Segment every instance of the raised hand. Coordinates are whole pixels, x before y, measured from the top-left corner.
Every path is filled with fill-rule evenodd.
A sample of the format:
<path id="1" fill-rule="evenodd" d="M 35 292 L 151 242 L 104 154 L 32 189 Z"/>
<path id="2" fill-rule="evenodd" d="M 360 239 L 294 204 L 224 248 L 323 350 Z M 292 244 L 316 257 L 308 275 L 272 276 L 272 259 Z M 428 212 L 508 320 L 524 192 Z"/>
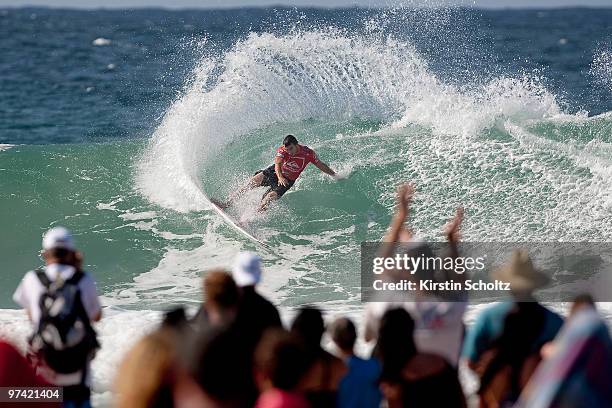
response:
<path id="1" fill-rule="evenodd" d="M 415 187 L 413 183 L 402 183 L 397 189 L 397 199 L 398 211 L 405 216 L 407 214 L 408 208 L 412 200 L 415 191 Z"/>
<path id="2" fill-rule="evenodd" d="M 444 226 L 444 233 L 447 238 L 450 242 L 458 242 L 460 239 L 460 229 L 464 216 L 464 211 L 463 207 L 458 207 L 454 216 L 449 223 Z"/>

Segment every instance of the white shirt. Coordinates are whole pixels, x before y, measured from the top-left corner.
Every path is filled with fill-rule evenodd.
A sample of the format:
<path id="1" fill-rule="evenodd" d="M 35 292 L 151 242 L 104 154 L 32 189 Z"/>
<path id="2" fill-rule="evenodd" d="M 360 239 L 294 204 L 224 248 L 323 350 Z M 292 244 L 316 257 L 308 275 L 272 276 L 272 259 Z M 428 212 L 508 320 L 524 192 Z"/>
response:
<path id="1" fill-rule="evenodd" d="M 409 313 L 415 322 L 414 339 L 418 351 L 437 354 L 447 359 L 450 364 L 457 366 L 461 349 L 464 331 L 462 318 L 467 306 L 467 302 L 444 302 L 432 296 L 424 296 L 417 301 L 391 302 L 376 302 L 368 303 L 365 310 L 365 328 L 373 333 L 378 333 L 381 317 L 389 310 L 396 308 L 403 308 Z"/>
<path id="2" fill-rule="evenodd" d="M 25 275 L 13 295 L 13 300 L 22 307 L 28 311 L 35 329 L 39 323 L 41 312 L 39 306 L 40 297 L 45 292 L 46 288 L 37 276 L 35 271 L 29 271 Z M 87 272 L 83 276 L 79 281 L 77 286 L 80 290 L 82 304 L 91 321 L 100 313 L 101 307 L 94 280 Z M 73 267 L 68 265 L 58 264 L 52 264 L 45 267 L 44 271 L 49 280 L 53 282 L 59 276 L 65 280 L 70 279 L 77 270 Z M 60 375 L 47 370 L 39 372 L 50 382 L 57 385 L 67 385 L 78 384 L 80 381 L 80 372 L 66 375 Z"/>

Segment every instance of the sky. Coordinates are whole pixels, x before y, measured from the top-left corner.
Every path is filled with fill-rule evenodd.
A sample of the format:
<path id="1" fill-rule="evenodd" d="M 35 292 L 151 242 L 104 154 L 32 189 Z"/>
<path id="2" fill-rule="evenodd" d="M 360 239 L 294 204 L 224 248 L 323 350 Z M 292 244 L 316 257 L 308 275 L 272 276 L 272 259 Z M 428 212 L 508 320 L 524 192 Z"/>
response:
<path id="1" fill-rule="evenodd" d="M 404 4 L 414 6 L 448 5 L 449 4 L 471 6 L 482 8 L 547 8 L 580 6 L 599 7 L 612 7 L 612 0 L 0 0 L 0 7 L 40 6 L 70 8 L 123 8 L 146 7 L 183 8 L 205 8 L 238 7 L 248 6 L 252 7 L 278 5 L 305 7 L 345 7 L 349 6 L 376 7 L 388 5 L 399 5 Z"/>

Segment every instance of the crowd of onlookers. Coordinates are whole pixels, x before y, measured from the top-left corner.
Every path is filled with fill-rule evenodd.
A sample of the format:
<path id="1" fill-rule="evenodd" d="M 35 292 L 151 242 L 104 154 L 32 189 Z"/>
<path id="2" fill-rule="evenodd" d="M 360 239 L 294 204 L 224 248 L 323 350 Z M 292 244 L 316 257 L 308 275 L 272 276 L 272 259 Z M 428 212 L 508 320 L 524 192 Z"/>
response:
<path id="1" fill-rule="evenodd" d="M 612 343 L 609 329 L 598 312 L 594 300 L 587 295 L 577 297 L 565 318 L 537 302 L 532 293 L 545 284 L 547 278 L 533 265 L 526 251 L 516 251 L 508 264 L 495 272 L 495 278 L 511 283 L 513 298 L 484 307 L 469 328 L 463 322 L 467 299 L 449 300 L 434 293 L 421 293 L 408 300 L 368 303 L 364 309 L 362 339 L 372 346 L 368 356 L 355 352 L 360 330 L 346 316 L 326 321 L 320 308 L 309 306 L 298 309 L 290 324 L 284 327 L 276 307 L 256 290 L 262 276 L 261 259 L 252 252 L 241 252 L 230 270 L 216 269 L 203 273 L 203 303 L 193 317 L 180 308 L 167 312 L 157 328 L 137 341 L 125 355 L 114 377 L 114 406 L 121 408 L 168 407 L 247 407 L 270 408 L 331 407 L 507 407 L 612 407 Z M 102 314 L 92 277 L 82 269 L 82 259 L 68 230 L 57 226 L 46 233 L 42 241 L 45 267 L 26 273 L 14 295 L 14 300 L 26 310 L 34 329 L 25 355 L 5 341 L 0 341 L 0 386 L 63 386 L 64 407 L 90 407 L 91 363 L 99 346 L 93 324 Z M 409 251 L 425 251 L 427 244 L 414 238 L 405 223 L 413 190 L 408 184 L 398 189 L 398 207 L 384 241 L 410 243 Z M 479 378 L 476 396 L 466 395 L 459 379 L 459 365 L 465 365 Z M 463 213 L 461 209 L 444 229 L 452 251 L 456 253 Z M 333 346 L 322 346 L 325 333 Z"/>

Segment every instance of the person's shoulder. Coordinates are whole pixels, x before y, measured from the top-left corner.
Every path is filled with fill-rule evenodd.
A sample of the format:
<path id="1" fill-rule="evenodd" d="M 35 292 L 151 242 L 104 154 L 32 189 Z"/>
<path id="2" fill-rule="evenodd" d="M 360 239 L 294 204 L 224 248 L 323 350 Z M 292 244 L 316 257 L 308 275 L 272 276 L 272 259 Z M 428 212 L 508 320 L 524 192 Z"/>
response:
<path id="1" fill-rule="evenodd" d="M 556 319 L 562 320 L 562 318 L 558 313 L 543 305 L 539 303 L 537 304 L 543 309 L 545 314 L 548 318 L 553 318 L 551 319 L 558 320 Z"/>
<path id="2" fill-rule="evenodd" d="M 280 146 L 276 149 L 277 154 L 278 153 L 283 153 L 283 155 L 286 151 L 286 148 L 282 145 Z"/>
<path id="3" fill-rule="evenodd" d="M 36 269 L 32 270 L 26 271 L 22 279 L 24 282 L 28 282 L 34 280 L 39 280 L 37 275 L 38 271 L 39 270 Z"/>
<path id="4" fill-rule="evenodd" d="M 540 304 L 544 311 L 546 321 L 552 326 L 559 328 L 563 325 L 564 320 L 563 319 L 559 314 L 552 310 Z"/>
<path id="5" fill-rule="evenodd" d="M 307 154 L 313 154 L 315 153 L 314 150 L 309 147 L 305 145 L 301 145 L 302 148 L 304 153 Z"/>
<path id="6" fill-rule="evenodd" d="M 78 273 L 82 274 L 81 275 L 81 279 L 80 277 L 79 283 L 81 283 L 83 282 L 87 284 L 95 284 L 95 280 L 90 272 L 82 271 Z"/>
<path id="7" fill-rule="evenodd" d="M 13 295 L 13 300 L 22 307 L 27 308 L 30 306 L 30 302 L 35 295 L 43 289 L 43 285 L 37 276 L 35 270 L 31 270 L 26 272 L 22 278 Z"/>
<path id="8" fill-rule="evenodd" d="M 28 290 L 35 286 L 43 286 L 43 284 L 38 276 L 38 270 L 30 270 L 25 273 L 20 284 L 20 287 L 24 290 Z"/>
<path id="9" fill-rule="evenodd" d="M 510 301 L 504 301 L 498 302 L 487 306 L 480 312 L 480 316 L 487 319 L 497 319 L 504 316 L 508 314 L 508 313 L 512 308 L 514 304 Z"/>
<path id="10" fill-rule="evenodd" d="M 82 290 L 89 291 L 93 290 L 95 293 L 96 287 L 96 282 L 93 276 L 88 272 L 82 271 L 84 272 L 80 272 L 81 276 L 78 282 L 78 285 Z"/>
<path id="11" fill-rule="evenodd" d="M 247 288 L 244 289 L 243 294 L 244 299 L 248 299 L 250 301 L 265 303 L 269 303 L 268 299 L 267 299 L 259 293 L 256 289 L 251 287 L 248 291 Z"/>
<path id="12" fill-rule="evenodd" d="M 278 314 L 278 311 L 275 305 L 271 301 L 254 290 L 250 294 L 250 296 L 246 297 L 248 303 L 249 303 L 255 307 L 268 313 L 274 313 Z"/>
<path id="13" fill-rule="evenodd" d="M 477 313 L 474 323 L 470 329 L 470 331 L 488 331 L 492 330 L 496 322 L 503 322 L 505 317 L 512 307 L 512 302 L 499 302 L 494 304 L 485 306 L 482 310 Z"/>

